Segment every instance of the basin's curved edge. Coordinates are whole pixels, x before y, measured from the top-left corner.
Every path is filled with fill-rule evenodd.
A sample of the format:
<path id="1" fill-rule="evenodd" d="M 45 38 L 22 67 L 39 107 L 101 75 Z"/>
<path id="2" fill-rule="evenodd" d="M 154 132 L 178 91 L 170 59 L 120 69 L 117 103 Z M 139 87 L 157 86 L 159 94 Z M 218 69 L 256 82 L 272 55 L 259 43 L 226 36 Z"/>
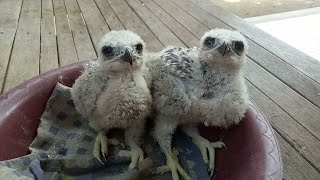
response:
<path id="1" fill-rule="evenodd" d="M 280 147 L 276 137 L 273 129 L 267 119 L 261 112 L 260 110 L 255 103 L 251 101 L 249 105 L 251 110 L 255 110 L 256 115 L 256 119 L 261 123 L 268 126 L 265 131 L 261 131 L 263 136 L 265 137 L 265 146 L 271 146 L 265 148 L 269 150 L 267 153 L 266 168 L 266 172 L 265 170 L 266 175 L 266 179 L 279 180 L 283 179 L 283 166 Z"/>
<path id="2" fill-rule="evenodd" d="M 74 81 L 80 74 L 83 68 L 83 64 L 88 61 L 80 62 L 68 65 L 46 72 L 26 81 L 0 96 L 0 142 L 1 146 L 0 151 L 0 160 L 5 160 L 14 158 L 25 155 L 29 153 L 28 147 L 33 140 L 37 133 L 37 129 L 41 115 L 50 96 L 57 82 L 70 86 L 72 85 Z"/>

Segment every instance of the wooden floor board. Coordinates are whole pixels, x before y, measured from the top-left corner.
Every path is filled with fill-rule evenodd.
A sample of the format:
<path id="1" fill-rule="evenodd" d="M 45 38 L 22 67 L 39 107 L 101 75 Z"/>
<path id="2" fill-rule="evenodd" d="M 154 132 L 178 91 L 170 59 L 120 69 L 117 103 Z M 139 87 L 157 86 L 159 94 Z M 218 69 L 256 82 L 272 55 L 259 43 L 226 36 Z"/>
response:
<path id="1" fill-rule="evenodd" d="M 20 12 L 21 10 L 22 0 L 14 0 L 10 1 L 0 1 L 0 50 L 1 54 L 0 59 L 0 94 L 3 93 L 3 86 L 6 74 L 9 61 L 13 45 L 13 42 L 16 34 L 18 21 L 19 19 Z"/>
<path id="2" fill-rule="evenodd" d="M 301 96 L 290 88 L 284 84 L 261 67 L 252 61 L 248 61 L 247 66 L 247 70 L 245 76 L 249 81 L 253 84 L 266 95 L 275 102 L 287 113 L 294 118 L 320 140 L 320 134 L 319 130 L 320 128 L 320 124 L 318 123 L 320 115 L 320 109 L 315 106 Z"/>
<path id="3" fill-rule="evenodd" d="M 86 26 L 82 18 L 80 9 L 76 0 L 65 0 L 65 3 L 67 11 L 69 22 L 75 45 L 77 52 L 78 57 L 80 61 L 92 59 L 94 59 L 97 57 L 93 46 Z"/>
<path id="4" fill-rule="evenodd" d="M 299 71 L 278 57 L 263 48 L 259 45 L 252 41 L 253 40 L 248 39 L 249 48 L 248 57 L 254 57 L 253 60 L 273 74 L 295 90 L 297 92 L 306 98 L 311 102 L 319 107 L 320 107 L 320 97 L 318 94 L 320 91 L 320 84 L 315 81 Z M 207 27 L 211 29 L 216 28 L 220 28 L 233 29 L 232 27 L 222 22 L 190 1 L 186 0 L 175 0 L 171 2 L 173 2 L 183 9 Z"/>
<path id="5" fill-rule="evenodd" d="M 121 30 L 125 29 L 123 25 L 121 23 L 117 16 L 108 3 L 107 0 L 95 0 L 95 1 L 108 25 L 111 30 Z"/>
<path id="6" fill-rule="evenodd" d="M 313 124 L 318 123 L 318 119 L 320 116 L 320 110 L 297 93 L 284 84 L 279 80 L 270 74 L 266 72 L 266 74 L 271 77 L 266 79 L 264 75 L 261 75 L 261 71 L 265 71 L 264 69 L 254 63 L 248 63 L 248 67 L 249 65 L 247 76 L 249 76 L 252 81 L 254 81 L 254 84 L 261 84 L 261 82 L 265 81 L 270 84 L 267 86 L 263 86 L 262 91 L 264 92 L 268 91 L 268 97 L 270 95 L 275 101 L 279 102 L 280 106 L 302 124 L 306 127 L 311 130 L 314 135 L 318 138 L 320 134 L 317 130 L 318 126 Z M 205 13 L 196 12 L 201 15 L 197 16 L 201 20 L 201 16 L 206 19 L 201 22 L 205 23 L 206 21 L 208 26 L 214 26 L 214 24 L 210 24 L 211 21 L 209 16 Z M 177 19 L 181 18 L 182 19 L 187 16 L 180 15 L 181 17 L 173 11 L 170 11 L 171 15 L 176 17 Z M 315 97 L 315 93 L 319 93 L 319 87 L 314 87 L 314 93 L 309 95 L 309 97 Z M 282 88 L 277 89 L 277 87 L 285 87 L 289 91 L 284 93 Z M 194 11 L 190 8 L 186 10 L 190 13 Z M 274 89 L 270 91 L 269 86 L 273 87 Z M 260 53 L 263 53 L 264 49 L 260 49 Z M 257 77 L 261 78 L 261 80 L 257 81 Z M 183 2 L 178 0 L 174 3 Z M 202 30 L 202 28 L 199 28 L 198 32 Z M 275 86 L 275 83 L 279 84 L 279 86 Z M 169 4 L 169 3 L 162 1 L 165 4 Z M 217 23 L 218 28 L 221 24 Z M 308 88 L 312 88 L 312 86 L 307 86 Z M 310 120 L 307 120 L 306 117 L 310 118 Z M 259 68 L 258 72 L 255 68 Z M 194 30 L 190 32 L 195 33 Z M 299 76 L 294 78 L 300 78 Z M 286 99 L 282 98 L 286 96 Z M 182 3 L 178 5 L 183 5 Z M 191 18 L 187 17 L 189 19 Z"/>
<path id="7" fill-rule="evenodd" d="M 212 1 L 206 0 L 190 0 L 201 8 L 209 13 L 215 17 L 224 21 L 230 26 L 244 34 L 245 36 L 259 44 L 282 59 L 314 80 L 320 83 L 320 62 L 297 50 L 278 40 L 274 38 L 269 34 L 264 32 L 258 28 L 253 26 L 248 22 L 244 21 L 240 18 L 235 15 L 228 13 L 220 7 L 212 5 Z"/>
<path id="8" fill-rule="evenodd" d="M 114 12 L 115 12 L 126 29 L 133 31 L 140 35 L 145 42 L 146 42 L 147 48 L 148 50 L 153 51 L 159 51 L 164 47 L 161 43 L 156 37 L 148 28 L 140 18 L 133 11 L 127 3 L 123 0 L 108 0 L 108 2 L 112 8 Z"/>
<path id="9" fill-rule="evenodd" d="M 24 0 L 23 5 L 21 10 L 21 14 L 13 47 L 10 61 L 8 69 L 7 75 L 4 86 L 4 92 L 27 80 L 39 74 L 39 67 L 40 45 L 40 28 L 41 8 L 41 4 L 40 0 Z"/>
<path id="10" fill-rule="evenodd" d="M 304 127 L 289 115 L 285 112 L 276 104 L 260 91 L 251 83 L 247 82 L 248 90 L 249 90 L 250 98 L 259 108 L 270 122 L 273 128 L 287 141 L 301 154 L 311 163 L 316 167 L 319 172 L 320 170 L 320 141 L 314 136 Z"/>
<path id="11" fill-rule="evenodd" d="M 320 94 L 319 96 L 320 88 L 320 84 L 316 82 L 312 79 L 301 72 L 295 69 L 287 63 L 279 60 L 279 58 L 272 54 L 264 50 L 254 43 L 254 46 L 249 46 L 253 49 L 249 55 L 249 57 L 253 58 L 255 62 L 261 66 L 266 69 L 271 73 L 293 89 L 298 93 L 307 99 L 318 107 L 320 107 Z"/>
<path id="12" fill-rule="evenodd" d="M 209 29 L 208 28 L 188 14 L 175 4 L 172 2 L 168 0 L 160 0 L 162 1 L 157 0 L 153 0 L 154 2 L 160 6 L 160 7 L 174 18 L 187 29 L 191 32 L 199 39 L 201 38 L 204 33 L 205 32 Z"/>
<path id="13" fill-rule="evenodd" d="M 286 85 L 269 73 L 255 63 L 250 60 L 248 63 L 248 69 L 246 75 L 247 78 L 256 85 L 266 94 L 272 99 L 278 103 L 284 110 L 302 124 L 308 129 L 320 140 L 320 132 L 316 129 L 320 129 L 320 124 L 318 127 L 317 123 L 320 116 L 320 110 Z M 194 17 L 189 17 L 182 13 L 180 14 L 174 12 L 178 11 L 171 10 L 167 10 L 175 6 L 164 0 L 159 3 L 166 11 L 177 19 L 181 24 L 184 20 L 184 18 L 191 19 Z M 195 34 L 202 31 L 202 34 L 209 29 L 207 27 L 203 28 L 201 27 L 190 31 Z M 185 24 L 185 27 L 188 28 L 188 24 Z M 165 3 L 168 7 L 164 5 Z"/>
<path id="14" fill-rule="evenodd" d="M 185 46 L 189 47 L 198 46 L 199 40 L 206 31 L 215 27 L 231 29 L 237 29 L 248 38 L 249 44 L 248 62 L 246 68 L 245 76 L 248 86 L 250 97 L 270 122 L 278 137 L 284 164 L 284 179 L 316 179 L 320 177 L 320 93 L 320 69 L 319 63 L 285 45 L 262 31 L 249 25 L 235 16 L 228 13 L 206 0 L 52 0 L 0 0 L 0 89 L 6 91 L 32 77 L 57 67 L 83 60 L 96 59 L 97 46 L 102 36 L 111 30 L 127 29 L 136 32 L 145 40 L 149 51 L 158 51 L 168 45 Z"/>
<path id="15" fill-rule="evenodd" d="M 184 11 L 190 15 L 198 21 L 210 29 L 217 28 L 221 28 L 232 29 L 232 28 L 223 22 L 218 19 L 217 19 L 211 15 L 194 4 L 191 1 L 187 0 L 168 0 L 175 4 Z"/>
<path id="16" fill-rule="evenodd" d="M 273 116 L 272 120 L 275 121 L 274 126 L 278 131 L 284 133 L 285 137 L 293 144 L 295 145 L 296 150 L 303 154 L 309 162 L 313 163 L 314 166 L 319 167 L 319 161 L 318 148 L 320 145 L 318 138 L 317 138 L 296 120 L 291 117 L 292 113 L 289 115 L 274 103 L 269 103 L 269 109 L 263 109 L 268 113 L 269 117 L 273 114 L 273 109 L 277 115 L 277 113 L 281 113 L 281 116 L 274 118 Z M 272 75 L 267 73 L 274 78 L 265 78 L 270 81 L 271 84 L 275 79 L 282 86 L 284 86 L 291 90 L 287 98 L 291 98 L 290 95 L 294 94 L 293 96 L 301 101 L 306 105 L 312 109 L 311 115 L 314 121 L 309 123 L 307 121 L 302 115 L 296 119 L 304 122 L 304 125 L 308 124 L 307 127 L 310 128 L 317 121 L 318 109 L 294 91 L 292 90 Z M 163 4 L 159 3 L 162 7 L 164 11 L 169 14 L 181 23 L 193 33 L 199 32 L 204 33 L 208 28 L 198 28 L 191 29 L 189 24 L 183 24 L 184 18 L 190 19 L 191 18 L 182 13 L 180 15 L 173 10 L 168 10 Z M 309 112 L 304 109 L 299 110 L 300 106 L 295 106 L 294 104 L 297 102 L 283 102 L 282 106 L 287 103 L 293 105 L 293 107 L 284 107 L 287 111 L 299 109 L 293 114 L 296 118 L 299 113 L 309 116 Z M 261 75 L 257 72 L 253 71 L 253 74 L 250 70 L 248 71 L 252 74 L 252 78 L 256 76 L 265 77 Z M 297 171 L 297 177 L 301 177 L 305 176 L 305 172 Z M 256 99 L 260 105 L 261 104 L 264 103 L 266 99 Z M 273 91 L 274 95 L 275 94 L 282 91 L 278 88 L 277 91 Z M 285 101 L 278 97 L 275 99 L 272 99 L 278 101 L 280 100 Z M 170 4 L 165 1 L 160 1 L 164 4 Z M 250 69 L 255 69 L 251 64 Z M 261 71 L 262 68 L 260 67 L 259 71 Z M 279 96 L 283 95 L 281 92 Z M 312 129 L 315 130 L 319 127 Z M 147 8 L 148 6 L 147 2 L 146 4 Z M 269 102 L 273 102 L 270 99 Z M 263 49 L 260 51 L 264 51 Z M 264 108 L 267 106 L 263 106 Z M 291 126 L 294 125 L 294 127 Z"/>
<path id="17" fill-rule="evenodd" d="M 282 155 L 284 174 L 284 179 L 293 180 L 314 180 L 318 179 L 320 175 L 317 170 L 310 165 L 305 159 L 301 157 L 299 153 L 278 134 L 276 132 L 276 136 L 279 142 Z"/>
<path id="18" fill-rule="evenodd" d="M 54 17 L 52 0 L 42 0 L 41 21 L 41 42 L 40 69 L 40 73 L 43 73 L 56 68 L 60 65 L 59 64 L 57 46 L 55 31 Z"/>
<path id="19" fill-rule="evenodd" d="M 90 34 L 92 40 L 96 51 L 97 51 L 98 45 L 100 40 L 106 33 L 110 31 L 110 30 L 101 13 L 99 9 L 93 0 L 78 0 L 78 3 L 82 12 L 84 19 Z"/>
<path id="20" fill-rule="evenodd" d="M 165 24 L 164 24 L 146 7 L 138 0 L 126 0 L 127 2 L 131 7 L 146 24 L 149 28 L 161 42 L 164 46 L 168 46 L 170 45 L 182 47 L 187 47 L 175 36 L 176 35 L 171 32 L 169 28 L 167 28 Z"/>
<path id="21" fill-rule="evenodd" d="M 73 63 L 78 61 L 78 57 L 77 55 L 75 46 L 72 33 L 69 27 L 69 25 L 67 13 L 65 6 L 64 0 L 55 0 L 53 1 L 55 20 L 55 24 L 56 28 L 58 49 L 59 65 L 62 66 Z"/>
<path id="22" fill-rule="evenodd" d="M 16 30 L 17 28 L 18 21 L 20 12 L 21 10 L 22 0 L 10 0 L 12 1 L 5 0 L 7 1 L 2 0 L 1 2 L 0 0 L 0 10 L 1 8 L 0 15 L 0 27 L 2 34 L 4 34 L 4 30 Z"/>
<path id="23" fill-rule="evenodd" d="M 141 0 L 142 3 L 155 15 L 175 34 L 187 47 L 191 47 L 196 46 L 199 44 L 199 40 L 191 33 L 177 21 L 172 17 L 169 15 L 155 3 L 153 1 L 147 0 Z"/>

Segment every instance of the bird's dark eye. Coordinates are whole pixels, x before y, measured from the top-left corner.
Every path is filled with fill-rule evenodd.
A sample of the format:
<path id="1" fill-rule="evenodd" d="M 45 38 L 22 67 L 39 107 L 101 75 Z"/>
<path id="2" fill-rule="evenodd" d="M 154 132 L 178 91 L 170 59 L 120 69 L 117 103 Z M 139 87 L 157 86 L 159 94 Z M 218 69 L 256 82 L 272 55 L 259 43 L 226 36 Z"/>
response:
<path id="1" fill-rule="evenodd" d="M 216 46 L 217 44 L 217 39 L 215 38 L 209 37 L 207 38 L 206 38 L 204 42 L 204 46 L 209 47 L 207 48 L 212 48 Z"/>
<path id="2" fill-rule="evenodd" d="M 139 43 L 139 45 L 138 43 L 135 47 L 137 52 L 140 53 L 143 51 L 143 45 Z"/>
<path id="3" fill-rule="evenodd" d="M 113 53 L 113 48 L 109 46 L 104 46 L 102 49 L 102 53 L 106 56 L 111 56 Z"/>
<path id="4" fill-rule="evenodd" d="M 240 41 L 234 41 L 232 44 L 232 48 L 234 52 L 238 55 L 242 55 L 241 54 L 244 50 L 244 43 Z"/>

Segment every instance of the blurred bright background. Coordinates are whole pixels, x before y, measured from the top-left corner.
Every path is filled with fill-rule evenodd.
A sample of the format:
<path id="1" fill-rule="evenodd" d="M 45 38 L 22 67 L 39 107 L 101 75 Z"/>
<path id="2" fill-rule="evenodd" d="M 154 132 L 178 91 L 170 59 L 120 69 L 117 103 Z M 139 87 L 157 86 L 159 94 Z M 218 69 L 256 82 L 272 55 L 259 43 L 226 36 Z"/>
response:
<path id="1" fill-rule="evenodd" d="M 247 18 L 247 20 L 251 22 L 261 29 L 303 52 L 320 61 L 320 48 L 319 44 L 320 40 L 320 0 L 211 0 L 212 2 L 243 18 Z"/>

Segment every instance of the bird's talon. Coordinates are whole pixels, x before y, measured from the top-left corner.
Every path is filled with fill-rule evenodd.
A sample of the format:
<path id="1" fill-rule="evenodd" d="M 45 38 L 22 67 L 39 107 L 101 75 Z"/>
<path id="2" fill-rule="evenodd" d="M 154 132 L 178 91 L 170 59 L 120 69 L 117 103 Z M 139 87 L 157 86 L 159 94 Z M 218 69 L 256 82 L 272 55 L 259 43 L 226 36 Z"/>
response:
<path id="1" fill-rule="evenodd" d="M 107 160 L 106 155 L 105 153 L 102 153 L 103 158 L 106 160 Z"/>
<path id="2" fill-rule="evenodd" d="M 178 159 L 175 155 L 175 153 L 172 153 L 172 156 L 167 157 L 167 164 L 166 166 L 162 166 L 157 168 L 158 172 L 163 173 L 171 171 L 172 175 L 172 177 L 174 180 L 178 180 L 179 179 L 178 174 L 179 173 L 183 178 L 187 180 L 191 180 L 190 176 L 188 174 L 181 166 Z"/>
<path id="3" fill-rule="evenodd" d="M 210 179 L 213 175 L 214 173 L 214 170 L 210 168 L 208 169 L 209 175 Z"/>
<path id="4" fill-rule="evenodd" d="M 134 148 L 136 149 L 132 149 L 131 152 L 132 155 L 131 160 L 132 158 L 129 168 L 131 168 L 131 169 L 137 166 L 138 162 L 141 162 L 144 158 L 143 150 L 140 148 Z"/>
<path id="5" fill-rule="evenodd" d="M 212 176 L 214 171 L 215 159 L 215 149 L 219 148 L 226 147 L 226 146 L 222 141 L 212 142 L 204 138 L 200 137 L 201 138 L 195 138 L 194 140 L 195 144 L 199 147 L 201 153 L 204 161 L 208 166 L 209 175 Z"/>
<path id="6" fill-rule="evenodd" d="M 94 145 L 93 154 L 96 159 L 102 164 L 104 165 L 103 161 L 101 159 L 101 155 L 106 161 L 106 157 L 108 154 L 108 148 L 107 143 L 108 145 L 108 140 L 105 134 L 103 133 L 105 132 L 100 132 L 96 138 Z"/>
<path id="7" fill-rule="evenodd" d="M 221 147 L 227 148 L 225 144 L 221 141 L 216 141 L 218 142 L 212 142 L 211 144 L 212 148 L 223 148 Z"/>
<path id="8" fill-rule="evenodd" d="M 102 158 L 98 158 L 96 157 L 97 160 L 103 165 L 105 165 L 101 159 Z"/>
<path id="9" fill-rule="evenodd" d="M 134 149 L 130 151 L 126 150 L 122 150 L 118 152 L 118 156 L 123 157 L 131 157 L 131 162 L 129 166 L 129 169 L 133 169 L 133 168 L 137 167 L 138 162 L 141 162 L 144 158 L 143 150 L 140 148 L 136 148 L 138 149 Z"/>

